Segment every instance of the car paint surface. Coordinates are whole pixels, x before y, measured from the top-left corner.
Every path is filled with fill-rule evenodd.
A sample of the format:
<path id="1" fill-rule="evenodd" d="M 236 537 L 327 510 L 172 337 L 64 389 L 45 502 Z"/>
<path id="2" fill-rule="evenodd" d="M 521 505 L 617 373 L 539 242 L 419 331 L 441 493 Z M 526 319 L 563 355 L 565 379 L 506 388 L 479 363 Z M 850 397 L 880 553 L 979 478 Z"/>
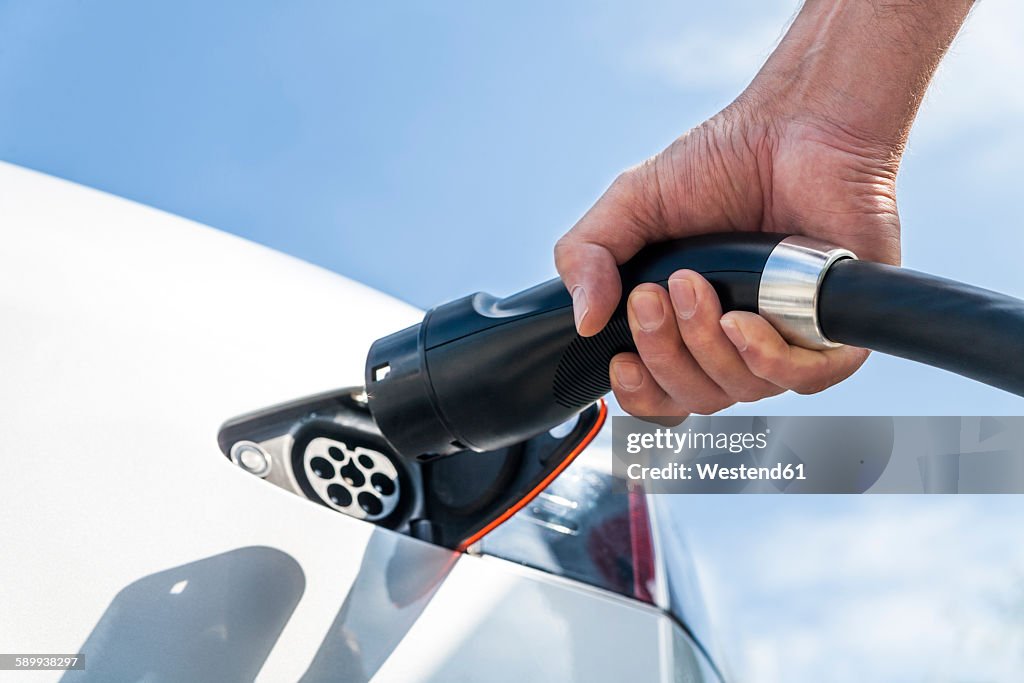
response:
<path id="1" fill-rule="evenodd" d="M 137 204 L 6 164 L 0 164 L 0 419 L 3 448 L 0 499 L 0 652 L 86 653 L 85 671 L 19 673 L 16 680 L 257 680 L 438 681 L 625 681 L 704 680 L 694 649 L 667 617 L 653 607 L 495 558 L 461 555 L 349 518 L 260 481 L 230 464 L 217 449 L 217 429 L 223 420 L 246 411 L 360 381 L 365 351 L 373 339 L 418 321 L 420 311 L 347 279 L 249 242 Z"/>

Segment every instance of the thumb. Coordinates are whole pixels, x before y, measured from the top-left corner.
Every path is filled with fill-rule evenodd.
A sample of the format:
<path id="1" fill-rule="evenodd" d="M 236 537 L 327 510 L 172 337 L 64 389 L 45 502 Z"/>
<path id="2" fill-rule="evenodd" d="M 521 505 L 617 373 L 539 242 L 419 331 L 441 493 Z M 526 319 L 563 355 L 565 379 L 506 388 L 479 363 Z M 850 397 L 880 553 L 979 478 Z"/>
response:
<path id="1" fill-rule="evenodd" d="M 556 246 L 556 266 L 572 298 L 576 327 L 580 336 L 590 336 L 599 332 L 606 324 L 615 310 L 621 298 L 621 283 L 617 267 L 617 260 L 609 249 L 601 244 L 578 240 L 570 232 Z"/>
<path id="2" fill-rule="evenodd" d="M 570 231 L 559 240 L 554 251 L 556 267 L 572 298 L 577 331 L 582 336 L 591 336 L 601 331 L 617 308 L 623 293 L 618 267 L 634 255 L 650 240 L 644 221 L 640 220 L 636 210 L 644 193 L 639 188 L 640 180 L 635 169 L 621 174 L 607 191 Z"/>

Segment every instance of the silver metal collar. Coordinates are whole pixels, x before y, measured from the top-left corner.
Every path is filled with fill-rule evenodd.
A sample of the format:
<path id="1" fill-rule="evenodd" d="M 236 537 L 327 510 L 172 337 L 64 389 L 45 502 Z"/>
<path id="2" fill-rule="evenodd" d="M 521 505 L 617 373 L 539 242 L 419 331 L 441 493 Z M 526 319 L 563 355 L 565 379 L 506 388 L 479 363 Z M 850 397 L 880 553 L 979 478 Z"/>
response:
<path id="1" fill-rule="evenodd" d="M 758 312 L 769 321 L 788 342 L 806 348 L 820 350 L 842 346 L 826 338 L 822 331 L 818 314 L 818 295 L 821 283 L 828 270 L 837 260 L 858 258 L 852 251 L 818 240 L 802 236 L 789 236 L 777 244 L 766 262 L 760 282 L 758 297 Z"/>

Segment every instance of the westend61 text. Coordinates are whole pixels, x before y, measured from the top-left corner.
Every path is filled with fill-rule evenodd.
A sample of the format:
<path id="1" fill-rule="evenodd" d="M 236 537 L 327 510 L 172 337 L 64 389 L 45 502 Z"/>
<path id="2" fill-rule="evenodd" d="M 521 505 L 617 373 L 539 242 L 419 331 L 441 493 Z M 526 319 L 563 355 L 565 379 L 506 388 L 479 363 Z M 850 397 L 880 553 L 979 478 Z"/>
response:
<path id="1" fill-rule="evenodd" d="M 627 466 L 627 476 L 632 480 L 762 480 L 773 481 L 806 480 L 803 464 L 785 464 L 780 463 L 770 467 L 753 467 L 743 464 L 731 467 L 725 467 L 715 463 L 697 463 L 693 465 L 674 463 L 660 467 L 649 467 L 634 463 Z"/>

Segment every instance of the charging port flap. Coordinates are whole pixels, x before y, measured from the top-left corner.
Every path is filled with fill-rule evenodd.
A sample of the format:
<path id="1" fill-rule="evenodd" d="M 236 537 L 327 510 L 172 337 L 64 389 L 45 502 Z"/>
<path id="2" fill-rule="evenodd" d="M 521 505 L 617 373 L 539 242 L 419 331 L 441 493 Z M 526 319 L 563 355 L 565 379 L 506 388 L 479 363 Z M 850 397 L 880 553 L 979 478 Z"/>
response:
<path id="1" fill-rule="evenodd" d="M 579 454 L 601 429 L 607 412 L 603 402 L 588 407 L 562 429 L 545 432 L 527 440 L 490 452 L 461 451 L 446 457 L 423 460 L 417 457 L 402 457 L 390 447 L 371 418 L 362 388 L 346 388 L 271 407 L 228 420 L 217 435 L 221 453 L 242 470 L 334 511 L 446 547 L 464 550 L 509 518 L 535 497 Z"/>

